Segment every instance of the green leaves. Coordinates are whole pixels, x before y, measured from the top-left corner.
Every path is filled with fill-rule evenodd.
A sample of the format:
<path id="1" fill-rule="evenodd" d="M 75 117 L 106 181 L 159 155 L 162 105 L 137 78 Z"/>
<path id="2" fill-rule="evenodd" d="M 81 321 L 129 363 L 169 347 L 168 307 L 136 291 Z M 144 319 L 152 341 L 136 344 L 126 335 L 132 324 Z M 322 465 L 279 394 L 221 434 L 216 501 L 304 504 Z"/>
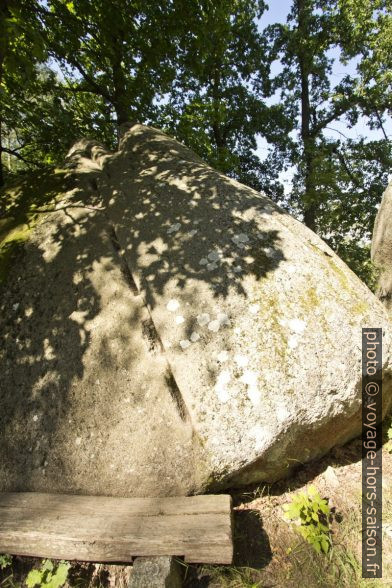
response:
<path id="1" fill-rule="evenodd" d="M 26 580 L 26 584 L 28 588 L 33 588 L 36 586 L 40 586 L 41 584 L 42 574 L 40 570 L 35 569 L 30 571 L 28 575 Z"/>
<path id="2" fill-rule="evenodd" d="M 4 569 L 8 567 L 12 564 L 12 556 L 11 556 L 7 554 L 3 554 L 1 555 L 0 556 L 0 569 Z"/>
<path id="3" fill-rule="evenodd" d="M 286 208 L 315 229 L 371 288 L 375 282 L 374 271 L 368 259 L 368 242 L 376 210 L 392 166 L 391 145 L 384 122 L 392 110 L 392 12 L 387 0 L 293 0 L 287 23 L 271 25 L 261 33 L 257 20 L 266 8 L 264 0 L 203 0 L 181 0 L 157 2 L 150 0 L 47 0 L 3 0 L 0 9 L 0 111 L 3 157 L 9 175 L 34 164 L 59 163 L 72 142 L 81 136 L 95 137 L 113 149 L 117 142 L 117 124 L 129 120 L 156 124 L 183 141 L 214 167 L 283 203 Z M 342 135 L 342 121 L 349 129 L 360 121 L 383 134 L 383 140 L 351 139 Z M 337 80 L 331 74 L 334 61 L 343 65 L 355 60 L 356 66 Z M 262 160 L 255 154 L 258 139 L 265 139 L 266 158 Z M 294 183 L 284 194 L 281 178 L 288 169 Z M 271 63 L 277 73 L 271 78 Z"/>
<path id="4" fill-rule="evenodd" d="M 63 561 L 55 564 L 50 560 L 44 560 L 39 570 L 35 569 L 30 571 L 26 579 L 27 588 L 43 587 L 48 588 L 61 588 L 65 583 L 67 579 L 70 566 L 70 564 Z"/>
<path id="5" fill-rule="evenodd" d="M 300 0 L 293 2 L 287 25 L 274 25 L 267 28 L 271 57 L 280 61 L 283 70 L 271 81 L 273 90 L 280 93 L 281 99 L 282 121 L 291 122 L 291 141 L 284 144 L 280 135 L 270 138 L 282 156 L 281 161 L 294 170 L 292 187 L 286 202 L 287 208 L 301 218 L 326 241 L 370 287 L 374 287 L 375 275 L 368 254 L 368 245 L 377 207 L 387 183 L 392 163 L 391 144 L 384 127 L 385 119 L 392 111 L 392 12 L 384 0 L 332 0 L 326 3 L 319 0 Z M 385 138 L 373 140 L 360 137 L 354 140 L 347 135 L 342 123 L 349 129 L 359 122 L 380 133 Z M 337 81 L 333 67 L 340 62 L 344 64 L 353 58 L 357 62 Z"/>
<path id="6" fill-rule="evenodd" d="M 11 85 L 15 82 L 13 78 L 17 78 L 21 81 L 26 81 L 33 75 L 34 65 L 35 62 L 44 60 L 46 56 L 46 49 L 43 38 L 41 34 L 41 26 L 35 14 L 34 9 L 36 4 L 35 0 L 29 3 L 24 0 L 17 2 L 13 0 L 5 1 L 0 11 L 0 51 L 2 60 L 3 72 L 1 83 L 4 86 Z"/>
<path id="7" fill-rule="evenodd" d="M 184 28 L 179 27 L 175 82 L 167 101 L 161 105 L 156 122 L 173 133 L 214 167 L 256 188 L 261 188 L 261 179 L 264 169 L 254 152 L 256 148 L 255 135 L 262 130 L 266 117 L 266 109 L 263 94 L 269 90 L 265 39 L 258 31 L 255 18 L 263 12 L 266 4 L 252 0 L 240 0 L 234 3 L 227 0 L 217 3 L 209 0 L 204 3 L 193 0 L 187 3 L 187 12 L 184 22 Z"/>
<path id="8" fill-rule="evenodd" d="M 40 13 L 45 26 L 47 43 L 54 58 L 69 67 L 67 76 L 69 80 L 81 79 L 86 91 L 102 98 L 115 115 L 119 124 L 134 118 L 144 120 L 151 108 L 155 96 L 168 90 L 175 71 L 174 59 L 176 51 L 176 31 L 181 23 L 174 19 L 175 7 L 171 2 L 158 3 L 150 1 L 132 0 L 112 0 L 106 3 L 102 0 L 92 3 L 87 0 L 72 2 L 64 0 L 48 0 L 49 11 L 41 6 Z"/>
<path id="9" fill-rule="evenodd" d="M 292 522 L 295 530 L 314 548 L 317 553 L 328 553 L 331 543 L 329 525 L 330 509 L 326 500 L 321 498 L 316 487 L 312 485 L 308 488 L 307 493 L 301 492 L 293 496 L 291 503 L 283 505 L 284 513 L 285 518 Z"/>

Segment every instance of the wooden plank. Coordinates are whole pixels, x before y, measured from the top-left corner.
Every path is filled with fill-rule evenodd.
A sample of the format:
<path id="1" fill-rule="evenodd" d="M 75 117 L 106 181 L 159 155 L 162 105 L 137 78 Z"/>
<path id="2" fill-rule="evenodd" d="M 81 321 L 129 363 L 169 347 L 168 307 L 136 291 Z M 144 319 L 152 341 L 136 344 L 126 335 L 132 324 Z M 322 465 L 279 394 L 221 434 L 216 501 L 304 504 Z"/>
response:
<path id="1" fill-rule="evenodd" d="M 0 493 L 0 553 L 70 560 L 113 562 L 130 562 L 135 556 L 151 556 L 164 555 L 183 556 L 187 562 L 213 563 L 228 564 L 232 562 L 233 551 L 231 517 L 231 497 L 227 495 L 208 495 L 189 497 L 145 498 L 125 498 L 32 493 Z"/>

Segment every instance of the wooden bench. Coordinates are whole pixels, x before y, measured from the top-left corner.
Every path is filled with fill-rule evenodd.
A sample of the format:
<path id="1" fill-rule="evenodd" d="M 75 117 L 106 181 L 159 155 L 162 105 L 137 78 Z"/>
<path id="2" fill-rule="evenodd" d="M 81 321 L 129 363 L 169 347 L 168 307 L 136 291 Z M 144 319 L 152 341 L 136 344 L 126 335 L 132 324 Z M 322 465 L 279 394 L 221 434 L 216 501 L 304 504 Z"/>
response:
<path id="1" fill-rule="evenodd" d="M 136 556 L 180 556 L 190 563 L 231 564 L 233 555 L 231 505 L 231 497 L 227 495 L 205 495 L 189 497 L 142 498 L 125 498 L 34 493 L 0 493 L 0 553 L 56 559 L 102 562 L 131 562 Z"/>

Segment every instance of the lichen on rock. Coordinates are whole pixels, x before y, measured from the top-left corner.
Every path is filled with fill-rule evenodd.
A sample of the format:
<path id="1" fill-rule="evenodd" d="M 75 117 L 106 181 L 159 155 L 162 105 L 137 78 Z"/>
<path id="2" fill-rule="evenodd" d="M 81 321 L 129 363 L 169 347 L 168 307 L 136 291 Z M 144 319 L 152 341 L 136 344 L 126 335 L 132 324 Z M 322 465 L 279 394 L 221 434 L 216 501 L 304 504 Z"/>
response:
<path id="1" fill-rule="evenodd" d="M 7 344 L 1 359 L 3 407 L 0 482 L 3 489 L 75 491 L 129 495 L 184 494 L 259 481 L 273 481 L 287 474 L 297 464 L 319 456 L 360 433 L 361 384 L 361 330 L 363 326 L 383 327 L 384 409 L 391 404 L 391 330 L 384 307 L 323 241 L 265 196 L 212 169 L 186 147 L 156 129 L 136 124 L 124 128 L 118 152 L 111 154 L 87 141 L 71 151 L 69 173 L 77 175 L 77 188 L 65 206 L 35 232 L 19 270 L 26 287 L 16 319 L 7 298 L 1 305 Z M 9 292 L 18 292 L 18 275 L 8 283 Z"/>

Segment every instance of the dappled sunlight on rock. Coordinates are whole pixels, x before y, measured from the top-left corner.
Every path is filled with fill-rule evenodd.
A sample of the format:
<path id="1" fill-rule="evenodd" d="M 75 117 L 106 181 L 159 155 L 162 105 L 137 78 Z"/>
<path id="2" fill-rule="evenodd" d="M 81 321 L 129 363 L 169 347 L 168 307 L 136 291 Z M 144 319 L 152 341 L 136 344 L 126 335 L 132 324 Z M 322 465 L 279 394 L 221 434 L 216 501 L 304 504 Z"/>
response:
<path id="1" fill-rule="evenodd" d="M 0 489 L 44 490 L 121 495 L 185 494 L 284 477 L 296 464 L 315 458 L 357 434 L 360 429 L 360 328 L 369 324 L 384 326 L 385 409 L 390 399 L 390 328 L 384 308 L 322 240 L 261 194 L 206 166 L 194 153 L 155 129 L 137 125 L 123 129 L 120 150 L 112 155 L 91 141 L 80 141 L 67 156 L 67 193 L 37 226 L 6 286 L 1 303 L 1 325 L 5 343 L 0 356 L 2 398 L 0 461 Z"/>

